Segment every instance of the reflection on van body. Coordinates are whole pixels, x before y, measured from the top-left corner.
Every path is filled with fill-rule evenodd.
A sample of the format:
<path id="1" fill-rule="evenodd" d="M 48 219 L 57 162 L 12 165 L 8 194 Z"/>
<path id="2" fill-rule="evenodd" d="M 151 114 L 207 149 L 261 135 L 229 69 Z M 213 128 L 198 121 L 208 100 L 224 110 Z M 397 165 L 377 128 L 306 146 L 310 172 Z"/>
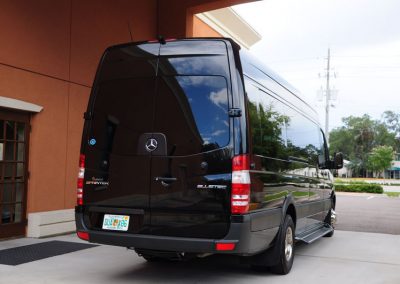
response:
<path id="1" fill-rule="evenodd" d="M 174 259 L 216 253 L 229 253 L 245 256 L 252 265 L 265 267 L 270 265 L 274 271 L 283 274 L 290 272 L 294 239 L 310 242 L 319 237 L 333 232 L 331 220 L 335 199 L 329 166 L 334 164 L 330 161 L 325 139 L 313 111 L 285 81 L 253 59 L 230 39 L 187 39 L 166 42 L 132 43 L 108 48 L 100 63 L 86 113 L 81 150 L 76 219 L 78 234 L 81 238 L 94 242 L 129 247 L 147 259 L 168 258 Z"/>

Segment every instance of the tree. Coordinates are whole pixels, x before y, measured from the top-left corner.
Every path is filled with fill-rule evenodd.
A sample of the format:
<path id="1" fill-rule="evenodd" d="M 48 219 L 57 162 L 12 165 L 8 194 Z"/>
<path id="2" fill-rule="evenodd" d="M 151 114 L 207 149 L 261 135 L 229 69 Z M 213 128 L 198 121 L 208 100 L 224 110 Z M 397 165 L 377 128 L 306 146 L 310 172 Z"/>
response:
<path id="1" fill-rule="evenodd" d="M 392 111 L 385 111 L 382 116 L 382 119 L 383 123 L 390 132 L 395 134 L 396 140 L 395 152 L 400 152 L 400 114 Z"/>
<path id="2" fill-rule="evenodd" d="M 344 126 L 334 129 L 330 134 L 330 147 L 332 152 L 342 152 L 345 159 L 350 160 L 351 164 L 350 164 L 356 175 L 363 176 L 367 176 L 367 163 L 369 155 L 375 147 L 384 145 L 392 147 L 396 147 L 396 135 L 388 130 L 387 126 L 382 122 L 376 120 L 372 120 L 370 116 L 365 114 L 361 117 L 350 116 L 342 119 Z"/>
<path id="3" fill-rule="evenodd" d="M 398 135 L 400 135 L 400 114 L 398 114 L 392 111 L 385 111 L 382 116 L 382 119 L 387 128 Z"/>
<path id="4" fill-rule="evenodd" d="M 378 146 L 373 149 L 368 158 L 367 164 L 367 168 L 372 171 L 376 173 L 379 178 L 380 173 L 391 166 L 391 161 L 393 160 L 394 154 L 393 148 L 388 146 Z"/>

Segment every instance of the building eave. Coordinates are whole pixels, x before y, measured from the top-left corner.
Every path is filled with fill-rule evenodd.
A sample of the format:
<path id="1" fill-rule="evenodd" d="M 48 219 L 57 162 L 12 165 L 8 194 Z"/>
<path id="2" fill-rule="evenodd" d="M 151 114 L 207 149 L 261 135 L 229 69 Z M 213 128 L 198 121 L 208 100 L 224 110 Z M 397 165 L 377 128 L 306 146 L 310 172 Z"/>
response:
<path id="1" fill-rule="evenodd" d="M 11 98 L 0 96 L 0 107 L 17 110 L 30 112 L 34 113 L 38 113 L 42 111 L 43 107 L 35 104 Z"/>
<path id="2" fill-rule="evenodd" d="M 241 17 L 231 8 L 223 8 L 225 9 L 220 9 L 202 13 L 195 15 L 200 19 L 224 37 L 228 37 L 234 39 L 238 44 L 247 49 L 262 39 L 261 35 L 253 28 Z"/>

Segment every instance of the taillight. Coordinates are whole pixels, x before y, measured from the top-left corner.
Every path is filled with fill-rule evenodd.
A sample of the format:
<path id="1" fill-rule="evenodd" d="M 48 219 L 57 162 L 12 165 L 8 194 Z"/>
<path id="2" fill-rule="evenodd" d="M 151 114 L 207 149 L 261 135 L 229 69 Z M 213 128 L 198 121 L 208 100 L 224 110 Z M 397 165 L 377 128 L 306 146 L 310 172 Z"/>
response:
<path id="1" fill-rule="evenodd" d="M 84 182 L 85 164 L 85 155 L 81 154 L 80 156 L 79 163 L 79 167 L 77 185 L 77 204 L 79 205 L 83 205 L 83 186 Z"/>
<path id="2" fill-rule="evenodd" d="M 250 167 L 250 160 L 248 155 L 240 155 L 234 157 L 232 161 L 232 178 L 231 201 L 231 214 L 243 214 L 247 213 L 249 209 L 250 195 L 250 175 L 249 171 Z"/>
<path id="3" fill-rule="evenodd" d="M 216 243 L 215 249 L 218 251 L 230 251 L 235 249 L 235 243 Z"/>
<path id="4" fill-rule="evenodd" d="M 80 239 L 84 240 L 89 241 L 89 234 L 90 233 L 86 232 L 77 231 L 77 235 Z"/>

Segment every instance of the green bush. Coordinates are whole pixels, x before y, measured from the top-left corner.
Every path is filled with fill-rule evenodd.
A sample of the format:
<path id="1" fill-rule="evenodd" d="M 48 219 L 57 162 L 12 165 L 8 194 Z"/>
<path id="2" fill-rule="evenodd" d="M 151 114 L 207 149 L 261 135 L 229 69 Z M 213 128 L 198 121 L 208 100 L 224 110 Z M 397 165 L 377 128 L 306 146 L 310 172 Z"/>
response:
<path id="1" fill-rule="evenodd" d="M 358 192 L 375 193 L 379 193 L 379 194 L 383 193 L 383 189 L 381 185 L 373 184 L 348 184 L 350 185 L 343 184 L 339 184 L 335 183 L 335 187 L 336 191 L 347 192 Z"/>

